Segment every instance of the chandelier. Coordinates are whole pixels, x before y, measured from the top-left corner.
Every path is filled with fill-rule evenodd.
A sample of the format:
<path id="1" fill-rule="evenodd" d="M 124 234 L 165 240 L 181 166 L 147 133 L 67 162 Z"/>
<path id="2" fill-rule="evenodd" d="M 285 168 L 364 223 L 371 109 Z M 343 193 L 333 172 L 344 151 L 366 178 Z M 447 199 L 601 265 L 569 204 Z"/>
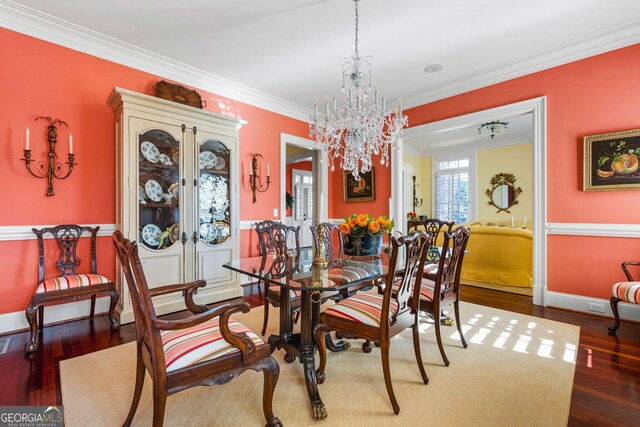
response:
<path id="1" fill-rule="evenodd" d="M 493 121 L 494 122 L 483 123 L 478 129 L 478 134 L 485 136 L 489 136 L 493 139 L 496 136 L 503 134 L 507 129 L 509 122 Z"/>
<path id="2" fill-rule="evenodd" d="M 372 166 L 372 155 L 380 156 L 381 165 L 389 165 L 389 147 L 394 148 L 397 137 L 407 125 L 409 119 L 402 114 L 401 98 L 392 116 L 392 110 L 386 107 L 384 92 L 380 94 L 377 88 L 373 88 L 371 82 L 371 66 L 373 62 L 373 56 L 362 56 L 358 50 L 358 0 L 355 0 L 355 50 L 351 57 L 344 57 L 341 63 L 343 74 L 342 92 L 346 92 L 346 99 L 343 105 L 338 106 L 335 95 L 330 109 L 329 99 L 325 97 L 324 115 L 319 114 L 318 104 L 316 99 L 314 114 L 311 118 L 310 135 L 318 144 L 324 144 L 327 148 L 331 171 L 335 171 L 335 160 L 339 158 L 340 166 L 343 170 L 350 171 L 356 180 L 360 180 L 360 175 L 370 171 Z M 373 89 L 373 99 L 369 96 Z"/>

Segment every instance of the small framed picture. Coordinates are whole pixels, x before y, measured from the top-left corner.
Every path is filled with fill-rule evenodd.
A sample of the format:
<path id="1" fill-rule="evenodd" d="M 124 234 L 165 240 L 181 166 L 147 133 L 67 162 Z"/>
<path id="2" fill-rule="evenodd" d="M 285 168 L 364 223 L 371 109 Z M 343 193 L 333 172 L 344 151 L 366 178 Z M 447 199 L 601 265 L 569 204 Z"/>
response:
<path id="1" fill-rule="evenodd" d="M 348 202 L 375 201 L 375 169 L 373 166 L 370 171 L 360 174 L 360 180 L 356 181 L 351 172 L 345 171 L 343 172 L 344 194 L 344 201 Z"/>
<path id="2" fill-rule="evenodd" d="M 584 145 L 583 191 L 632 190 L 640 190 L 640 172 L 639 168 L 640 148 L 640 129 L 596 135 L 584 136 Z"/>

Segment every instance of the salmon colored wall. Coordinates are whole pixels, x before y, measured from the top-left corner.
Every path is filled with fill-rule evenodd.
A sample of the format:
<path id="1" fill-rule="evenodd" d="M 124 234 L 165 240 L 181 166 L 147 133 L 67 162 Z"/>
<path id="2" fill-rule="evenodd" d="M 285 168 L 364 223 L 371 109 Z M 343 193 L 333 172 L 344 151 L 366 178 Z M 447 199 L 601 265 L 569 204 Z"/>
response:
<path id="1" fill-rule="evenodd" d="M 0 212 L 0 225 L 4 226 L 70 223 L 97 223 L 112 224 L 115 220 L 115 151 L 114 114 L 106 101 L 114 86 L 148 94 L 159 77 L 14 32 L 0 28 L 0 44 L 4 60 L 0 71 L 3 93 L 0 99 L 0 167 L 2 182 L 0 193 L 3 208 Z M 256 204 L 251 202 L 251 193 L 245 183 L 240 188 L 240 220 L 258 220 L 272 218 L 273 208 L 279 208 L 280 195 L 278 191 L 280 132 L 303 137 L 308 137 L 308 125 L 300 121 L 200 90 L 207 103 L 206 109 L 249 121 L 240 131 L 240 165 L 242 178 L 251 152 L 260 152 L 271 166 L 272 188 L 265 193 L 261 193 Z M 0 286 L 0 313 L 23 311 L 36 285 L 37 262 L 35 241 L 0 242 L 0 255 L 6 268 Z M 25 141 L 25 127 L 31 127 L 31 146 L 33 159 L 43 159 L 46 152 L 46 127 L 42 121 L 34 122 L 36 116 L 50 116 L 67 121 L 69 129 L 59 129 L 57 150 L 60 160 L 66 160 L 69 131 L 73 134 L 77 165 L 68 180 L 55 182 L 55 197 L 45 197 L 46 181 L 29 176 L 21 160 Z M 109 236 L 99 239 L 98 255 L 101 273 L 113 276 L 115 271 L 114 254 Z M 257 242 L 250 230 L 241 230 L 241 256 L 257 253 Z"/>
<path id="2" fill-rule="evenodd" d="M 631 46 L 497 84 L 407 110 L 410 126 L 415 126 L 541 96 L 547 96 L 547 221 L 557 223 L 637 223 L 640 216 L 640 203 L 634 201 L 639 193 L 626 191 L 593 192 L 589 193 L 582 192 L 582 136 L 640 128 L 640 97 L 634 95 L 640 92 L 640 81 L 635 70 L 640 69 L 640 44 Z M 640 258 L 640 240 L 622 238 L 576 237 L 549 235 L 548 240 L 548 287 L 550 291 L 603 298 L 607 298 L 612 283 L 621 279 L 619 266 L 622 261 Z"/>
<path id="3" fill-rule="evenodd" d="M 301 162 L 293 163 L 286 165 L 286 191 L 293 195 L 292 186 L 292 170 L 295 169 L 309 171 L 313 171 L 313 163 L 310 161 L 303 161 Z M 287 208 L 286 212 L 286 216 L 292 216 L 292 210 Z"/>

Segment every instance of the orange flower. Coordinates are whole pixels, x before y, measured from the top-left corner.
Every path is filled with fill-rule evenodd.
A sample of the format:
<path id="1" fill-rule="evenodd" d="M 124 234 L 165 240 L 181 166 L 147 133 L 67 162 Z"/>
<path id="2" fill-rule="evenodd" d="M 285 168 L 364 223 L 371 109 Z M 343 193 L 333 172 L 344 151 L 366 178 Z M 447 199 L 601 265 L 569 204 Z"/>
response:
<path id="1" fill-rule="evenodd" d="M 380 230 L 380 226 L 378 222 L 374 221 L 371 221 L 368 226 L 369 231 L 373 232 L 371 233 L 376 233 Z"/>
<path id="2" fill-rule="evenodd" d="M 344 222 L 340 224 L 339 228 L 342 233 L 342 234 L 346 235 L 350 234 L 351 230 L 351 229 L 350 225 L 346 222 Z"/>
<path id="3" fill-rule="evenodd" d="M 358 215 L 355 221 L 356 224 L 361 227 L 366 227 L 368 222 L 369 222 L 369 216 L 366 214 L 362 214 Z"/>
<path id="4" fill-rule="evenodd" d="M 380 227 L 384 229 L 388 227 L 390 224 L 390 220 L 386 219 L 382 216 L 379 216 L 376 220 L 376 221 L 380 226 Z"/>
<path id="5" fill-rule="evenodd" d="M 351 230 L 352 229 L 354 228 L 356 223 L 355 218 L 349 218 L 348 220 L 348 224 Z"/>

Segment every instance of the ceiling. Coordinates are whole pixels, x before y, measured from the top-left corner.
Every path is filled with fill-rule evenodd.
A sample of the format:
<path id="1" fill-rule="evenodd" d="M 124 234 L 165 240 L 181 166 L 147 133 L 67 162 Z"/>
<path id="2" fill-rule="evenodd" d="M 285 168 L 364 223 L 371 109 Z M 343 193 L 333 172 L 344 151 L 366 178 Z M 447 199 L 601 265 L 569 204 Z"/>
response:
<path id="1" fill-rule="evenodd" d="M 447 127 L 425 125 L 412 129 L 413 132 L 406 132 L 403 138 L 404 151 L 410 154 L 421 157 L 434 156 L 445 154 L 517 144 L 531 143 L 534 137 L 533 118 L 531 113 L 505 117 L 497 116 L 493 119 L 508 123 L 507 129 L 504 134 L 492 138 L 478 134 L 478 129 L 483 122 L 471 123 L 463 126 Z"/>
<path id="2" fill-rule="evenodd" d="M 0 25 L 81 50 L 96 40 L 111 47 L 96 51 L 86 48 L 90 53 L 168 77 L 183 76 L 182 83 L 210 90 L 205 81 L 218 78 L 219 87 L 238 85 L 245 92 L 253 91 L 276 105 L 273 110 L 306 119 L 315 99 L 334 95 L 341 85 L 340 59 L 353 53 L 354 35 L 353 1 L 347 0 L 192 0 L 180 2 L 172 0 L 16 0 L 0 0 L 1 10 L 17 12 L 13 18 L 0 18 Z M 361 0 L 360 5 L 360 52 L 374 57 L 373 82 L 386 92 L 389 99 L 404 97 L 406 108 L 640 41 L 640 1 L 636 0 L 431 0 Z M 113 52 L 133 48 L 139 60 L 126 58 Z M 444 69 L 434 74 L 424 73 L 424 67 L 431 64 L 442 64 Z M 167 68 L 146 66 L 152 61 L 166 62 Z M 289 113 L 283 105 L 299 107 L 296 113 Z M 58 27 L 69 28 L 69 34 L 62 36 Z M 42 29 L 56 24 L 56 31 Z"/>

